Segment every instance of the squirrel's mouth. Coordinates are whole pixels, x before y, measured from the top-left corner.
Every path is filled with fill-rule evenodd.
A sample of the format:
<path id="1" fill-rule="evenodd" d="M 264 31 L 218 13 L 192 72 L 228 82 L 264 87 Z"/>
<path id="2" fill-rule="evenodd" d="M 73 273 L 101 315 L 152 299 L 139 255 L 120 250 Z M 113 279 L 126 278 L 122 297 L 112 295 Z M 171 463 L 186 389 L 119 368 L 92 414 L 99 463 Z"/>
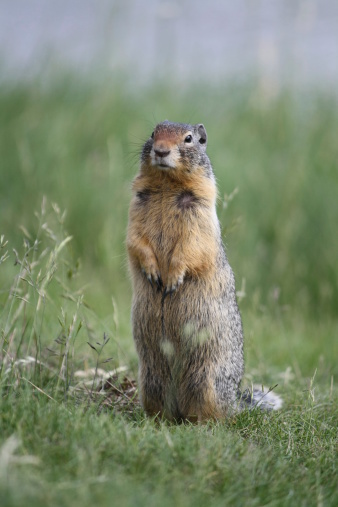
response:
<path id="1" fill-rule="evenodd" d="M 173 166 L 171 164 L 166 161 L 160 160 L 156 160 L 154 161 L 153 161 L 152 165 L 161 169 L 169 169 Z"/>
<path id="2" fill-rule="evenodd" d="M 176 162 L 175 158 L 168 156 L 170 157 L 168 157 L 151 156 L 151 165 L 152 165 L 159 168 L 160 169 L 167 170 L 172 169 L 176 167 Z"/>

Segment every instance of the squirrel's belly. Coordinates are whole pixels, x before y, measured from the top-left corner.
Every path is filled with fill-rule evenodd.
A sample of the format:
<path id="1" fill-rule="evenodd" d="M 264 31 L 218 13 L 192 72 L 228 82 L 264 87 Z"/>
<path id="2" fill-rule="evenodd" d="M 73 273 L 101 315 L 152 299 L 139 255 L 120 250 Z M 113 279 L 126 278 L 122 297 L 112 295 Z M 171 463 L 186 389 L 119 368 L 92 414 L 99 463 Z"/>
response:
<path id="1" fill-rule="evenodd" d="M 161 361 L 168 366 L 172 374 L 177 373 L 175 368 L 179 363 L 182 374 L 187 378 L 194 372 L 201 371 L 205 368 L 212 369 L 216 374 L 221 367 L 230 376 L 239 382 L 243 368 L 243 358 L 242 353 L 243 337 L 241 323 L 234 293 L 233 287 L 223 287 L 221 292 L 216 295 L 208 291 L 199 280 L 188 280 L 171 297 L 167 296 L 164 300 L 161 292 L 146 285 L 142 291 L 134 293 L 132 317 L 134 337 L 139 357 L 148 363 L 151 357 L 161 371 Z M 178 385 L 182 381 L 181 376 Z"/>
<path id="2" fill-rule="evenodd" d="M 140 272 L 134 280 L 133 303 L 133 319 L 153 324 L 157 321 L 166 321 L 170 327 L 175 330 L 175 334 L 180 334 L 186 323 L 195 323 L 200 327 L 214 327 L 222 326 L 227 313 L 227 307 L 232 307 L 235 298 L 234 294 L 233 281 L 225 269 L 211 280 L 188 275 L 184 279 L 183 283 L 175 292 L 163 299 L 163 290 L 159 290 L 156 286 L 152 287 L 144 275 Z M 152 329 L 151 325 L 147 326 L 148 330 Z"/>

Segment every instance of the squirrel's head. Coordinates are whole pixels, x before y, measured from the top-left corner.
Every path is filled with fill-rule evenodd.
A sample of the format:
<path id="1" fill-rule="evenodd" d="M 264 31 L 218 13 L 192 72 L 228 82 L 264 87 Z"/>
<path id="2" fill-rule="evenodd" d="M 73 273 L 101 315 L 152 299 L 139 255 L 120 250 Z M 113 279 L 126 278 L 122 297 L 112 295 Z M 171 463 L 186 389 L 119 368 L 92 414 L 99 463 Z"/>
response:
<path id="1" fill-rule="evenodd" d="M 211 167 L 209 160 L 206 154 L 207 134 L 203 124 L 198 124 L 194 125 L 178 123 L 173 123 L 166 120 L 156 126 L 151 136 L 144 145 L 141 158 L 143 167 L 158 169 L 170 173 L 172 176 L 184 173 L 190 173 L 199 167 L 207 168 Z"/>

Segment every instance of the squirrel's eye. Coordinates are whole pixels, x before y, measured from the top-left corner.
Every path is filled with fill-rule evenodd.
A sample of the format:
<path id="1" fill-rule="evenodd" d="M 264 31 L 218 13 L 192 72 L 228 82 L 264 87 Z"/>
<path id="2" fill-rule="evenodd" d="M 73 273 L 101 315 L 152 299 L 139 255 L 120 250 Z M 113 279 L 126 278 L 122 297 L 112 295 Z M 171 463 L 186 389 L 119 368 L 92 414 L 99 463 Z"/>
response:
<path id="1" fill-rule="evenodd" d="M 184 142 L 187 143 L 191 143 L 192 141 L 192 137 L 193 136 L 189 135 L 185 138 Z"/>
<path id="2" fill-rule="evenodd" d="M 151 137 L 153 140 L 154 138 L 154 132 L 152 132 Z"/>

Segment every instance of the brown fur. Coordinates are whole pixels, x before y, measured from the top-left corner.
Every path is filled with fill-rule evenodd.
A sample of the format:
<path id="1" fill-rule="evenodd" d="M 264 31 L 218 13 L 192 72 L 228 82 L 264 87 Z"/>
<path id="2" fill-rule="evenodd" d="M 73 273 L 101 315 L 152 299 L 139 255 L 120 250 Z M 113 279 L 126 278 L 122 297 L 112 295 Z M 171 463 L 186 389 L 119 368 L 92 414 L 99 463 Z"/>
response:
<path id="1" fill-rule="evenodd" d="M 216 187 L 210 162 L 205 152 L 206 134 L 203 125 L 189 125 L 164 122 L 156 127 L 153 137 L 145 143 L 142 154 L 140 172 L 133 182 L 133 196 L 130 208 L 127 243 L 133 286 L 133 306 L 132 315 L 134 339 L 139 357 L 139 386 L 142 403 L 148 415 L 162 415 L 170 419 L 198 421 L 226 416 L 236 403 L 237 393 L 243 370 L 243 339 L 241 321 L 236 301 L 233 275 L 225 255 L 215 209 Z"/>
<path id="2" fill-rule="evenodd" d="M 128 246 L 131 262 L 144 269 L 147 274 L 151 274 L 154 278 L 160 274 L 164 285 L 170 287 L 177 284 L 180 276 L 193 275 L 211 278 L 216 263 L 217 245 L 215 241 L 215 232 L 211 226 L 212 222 L 211 210 L 215 200 L 215 190 L 211 183 L 203 181 L 203 177 L 196 172 L 193 179 L 184 183 L 174 180 L 165 173 L 158 171 L 139 176 L 134 182 L 133 189 L 134 195 L 130 211 L 130 224 L 128 232 Z M 199 202 L 194 221 L 185 219 L 184 211 L 188 208 L 194 209 L 194 200 Z M 147 188 L 148 203 L 137 195 Z M 154 251 L 154 241 L 161 244 L 161 250 Z M 149 201 L 151 201 L 151 213 L 149 213 Z M 194 197 L 189 199 L 189 191 Z M 165 192 L 160 191 L 165 186 Z"/>

